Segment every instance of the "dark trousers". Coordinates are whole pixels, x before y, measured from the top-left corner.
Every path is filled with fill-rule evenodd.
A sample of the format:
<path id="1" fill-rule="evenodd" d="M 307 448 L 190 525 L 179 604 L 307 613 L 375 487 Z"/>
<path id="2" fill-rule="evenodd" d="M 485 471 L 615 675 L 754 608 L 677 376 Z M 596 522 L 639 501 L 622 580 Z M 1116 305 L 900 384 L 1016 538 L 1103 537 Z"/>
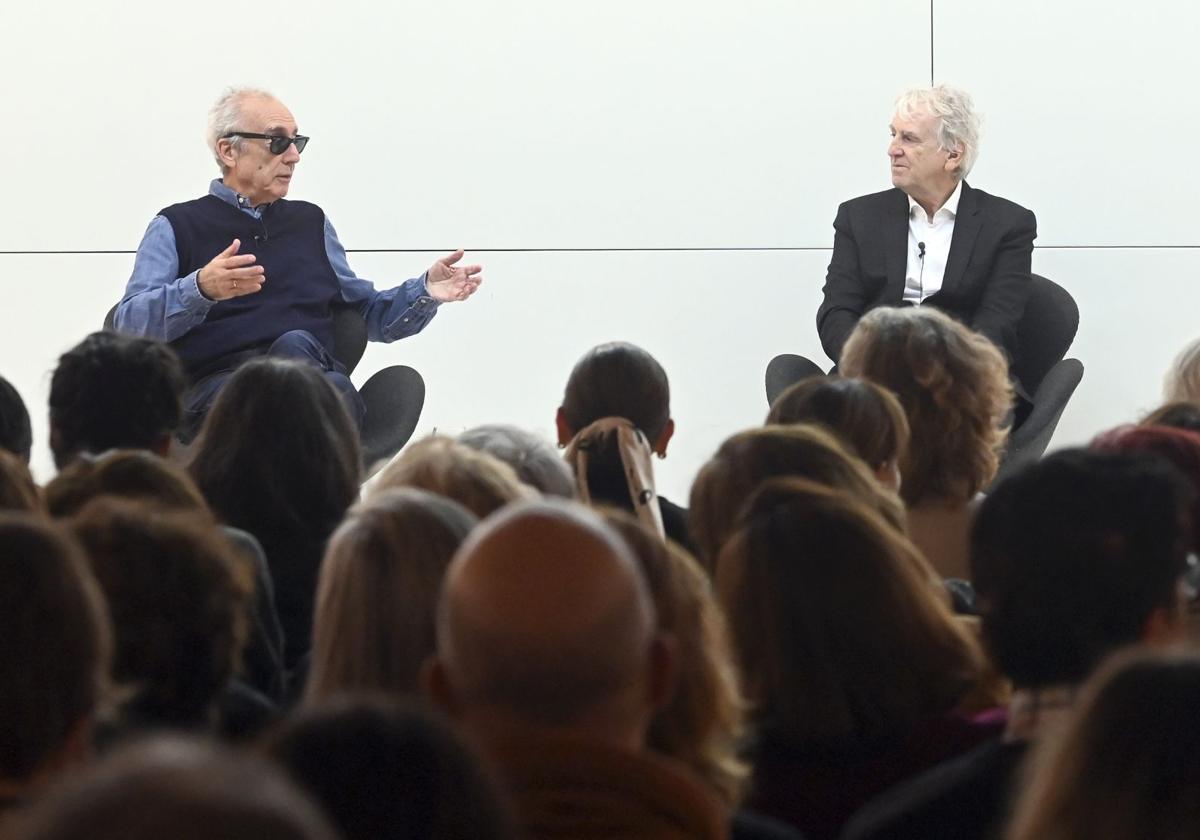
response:
<path id="1" fill-rule="evenodd" d="M 300 360 L 315 365 L 323 371 L 330 382 L 339 392 L 353 421 L 361 432 L 365 415 L 365 406 L 342 366 L 311 333 L 303 330 L 294 330 L 283 334 L 263 353 L 240 354 L 230 360 L 230 364 L 205 375 L 195 382 L 183 396 L 184 418 L 178 434 L 181 441 L 188 443 L 196 436 L 208 411 L 221 389 L 239 364 L 262 355 Z"/>

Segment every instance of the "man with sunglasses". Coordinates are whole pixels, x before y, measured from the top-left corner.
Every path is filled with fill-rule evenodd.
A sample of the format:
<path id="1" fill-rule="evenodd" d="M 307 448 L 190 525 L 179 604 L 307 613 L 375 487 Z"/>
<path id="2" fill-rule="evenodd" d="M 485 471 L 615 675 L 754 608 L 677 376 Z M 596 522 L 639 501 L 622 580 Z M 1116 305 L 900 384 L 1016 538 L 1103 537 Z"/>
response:
<path id="1" fill-rule="evenodd" d="M 441 303 L 466 300 L 483 281 L 480 265 L 459 265 L 461 250 L 436 261 L 423 275 L 383 292 L 354 274 L 330 221 L 316 204 L 286 199 L 294 172 L 309 138 L 298 133 L 295 118 L 281 102 L 265 91 L 244 88 L 227 90 L 210 112 L 208 142 L 223 176 L 213 181 L 206 196 L 164 208 L 151 223 L 138 250 L 132 275 L 113 319 L 117 330 L 169 341 L 185 363 L 192 384 L 184 398 L 185 416 L 180 438 L 190 441 L 224 382 L 242 362 L 263 354 L 302 358 L 321 367 L 338 390 L 361 428 L 363 404 L 341 365 L 332 356 L 332 304 L 350 304 L 364 316 L 370 340 L 390 342 L 418 333 L 430 322 Z"/>

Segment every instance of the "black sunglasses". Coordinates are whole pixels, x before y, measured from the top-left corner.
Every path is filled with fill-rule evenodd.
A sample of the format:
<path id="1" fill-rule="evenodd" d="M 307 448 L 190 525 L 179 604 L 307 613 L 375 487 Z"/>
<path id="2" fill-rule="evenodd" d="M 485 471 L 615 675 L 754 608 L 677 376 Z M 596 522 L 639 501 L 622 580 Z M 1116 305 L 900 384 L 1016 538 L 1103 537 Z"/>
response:
<path id="1" fill-rule="evenodd" d="M 283 135 L 271 135 L 256 133 L 239 132 L 235 131 L 224 134 L 220 139 L 227 139 L 236 137 L 271 140 L 268 147 L 271 154 L 276 155 L 282 155 L 293 142 L 298 153 L 303 152 L 310 138 L 302 135 L 291 137 Z"/>

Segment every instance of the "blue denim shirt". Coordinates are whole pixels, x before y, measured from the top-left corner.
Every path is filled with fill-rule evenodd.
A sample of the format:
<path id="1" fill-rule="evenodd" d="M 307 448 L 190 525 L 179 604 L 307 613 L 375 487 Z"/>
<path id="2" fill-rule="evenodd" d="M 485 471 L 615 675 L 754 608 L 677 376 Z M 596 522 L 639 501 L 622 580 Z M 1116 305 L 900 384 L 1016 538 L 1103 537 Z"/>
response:
<path id="1" fill-rule="evenodd" d="M 123 298 L 114 314 L 114 324 L 119 331 L 170 341 L 177 339 L 202 322 L 215 302 L 205 297 L 197 285 L 198 270 L 183 277 L 177 277 L 179 267 L 174 232 L 168 220 L 160 215 L 152 220 L 137 251 L 134 267 Z M 358 308 L 366 320 L 369 340 L 389 342 L 419 333 L 436 314 L 438 302 L 428 295 L 424 275 L 408 280 L 399 286 L 380 292 L 369 281 L 359 278 L 349 266 L 346 252 L 327 216 L 324 223 L 325 248 L 331 266 L 340 282 L 342 299 Z M 218 179 L 211 183 L 209 193 L 235 206 L 255 219 L 261 218 L 261 211 Z"/>

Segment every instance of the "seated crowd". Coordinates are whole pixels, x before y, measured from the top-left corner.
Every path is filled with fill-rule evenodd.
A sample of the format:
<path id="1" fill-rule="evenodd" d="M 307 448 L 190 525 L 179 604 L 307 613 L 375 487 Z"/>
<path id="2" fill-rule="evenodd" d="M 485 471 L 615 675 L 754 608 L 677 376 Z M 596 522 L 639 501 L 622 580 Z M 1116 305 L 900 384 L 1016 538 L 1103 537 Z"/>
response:
<path id="1" fill-rule="evenodd" d="M 161 342 L 109 332 L 93 334 L 61 357 L 49 389 L 50 442 L 58 474 L 39 487 L 28 470 L 32 440 L 27 406 L 0 378 L 0 838 L 466 838 L 1174 838 L 1200 834 L 1200 730 L 1190 724 L 1200 697 L 1200 653 L 1191 651 L 1200 568 L 1200 350 L 1185 349 L 1168 377 L 1164 404 L 1136 424 L 1101 433 L 1088 447 L 1058 450 L 996 482 L 1014 400 L 1005 358 L 989 341 L 930 307 L 871 310 L 845 342 L 838 376 L 802 380 L 779 395 L 762 427 L 733 431 L 696 475 L 685 508 L 657 493 L 654 467 L 675 434 L 667 372 L 646 350 L 620 341 L 591 348 L 570 371 L 555 419 L 558 445 L 501 422 L 413 442 L 385 465 L 363 465 L 357 430 L 335 388 L 312 365 L 271 357 L 246 363 L 231 376 L 189 447 L 176 444 L 187 380 L 176 354 Z"/>

